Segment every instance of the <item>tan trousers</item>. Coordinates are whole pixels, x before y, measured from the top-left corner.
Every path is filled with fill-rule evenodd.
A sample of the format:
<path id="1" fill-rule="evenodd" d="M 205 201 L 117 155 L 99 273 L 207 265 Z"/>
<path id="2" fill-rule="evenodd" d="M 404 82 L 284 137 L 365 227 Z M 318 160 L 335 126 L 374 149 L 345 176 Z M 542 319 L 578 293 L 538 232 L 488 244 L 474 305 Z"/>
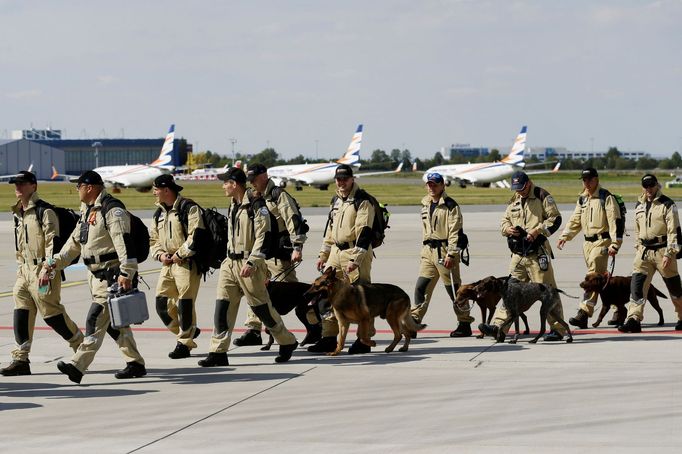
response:
<path id="1" fill-rule="evenodd" d="M 606 273 L 608 265 L 608 246 L 611 240 L 609 239 L 603 239 L 593 242 L 584 241 L 583 245 L 583 252 L 587 268 L 587 272 Z M 590 293 L 585 293 L 583 300 L 578 307 L 589 315 L 590 318 L 593 314 L 599 295 L 598 291 Z"/>
<path id="2" fill-rule="evenodd" d="M 371 247 L 364 256 L 360 266 L 348 275 L 351 284 L 367 284 L 372 282 L 370 277 L 373 255 Z M 333 245 L 326 265 L 334 268 L 337 273 L 337 277 L 344 278 L 344 272 L 349 262 L 351 249 L 342 251 Z M 332 311 L 330 311 L 323 316 L 322 325 L 322 337 L 335 337 L 339 334 L 338 322 Z M 370 335 L 374 330 L 373 320 L 370 329 Z"/>
<path id="3" fill-rule="evenodd" d="M 660 249 L 655 251 L 651 250 L 644 251 L 643 246 L 638 246 L 636 250 L 633 266 L 633 275 L 637 273 L 646 275 L 642 290 L 643 298 L 637 301 L 631 299 L 627 306 L 628 307 L 627 318 L 633 318 L 641 322 L 643 320 L 646 297 L 652 278 L 657 270 L 663 278 L 670 278 L 678 275 L 678 268 L 676 258 L 671 259 L 667 267 L 663 269 L 662 262 L 665 252 L 665 248 Z M 676 298 L 672 295 L 670 295 L 676 311 L 679 320 L 682 320 L 682 298 Z"/>
<path id="4" fill-rule="evenodd" d="M 254 307 L 257 314 L 267 309 L 267 313 L 274 323 L 267 327 L 279 345 L 290 345 L 295 343 L 296 339 L 293 334 L 289 332 L 279 314 L 273 308 L 266 289 L 265 282 L 267 278 L 267 268 L 265 263 L 261 261 L 256 265 L 251 276 L 243 279 L 239 274 L 246 260 L 232 260 L 228 258 L 223 261 L 220 269 L 217 288 L 217 300 L 230 301 L 226 314 L 221 314 L 218 318 L 218 302 L 216 302 L 216 315 L 214 319 L 214 328 L 209 348 L 209 352 L 222 353 L 228 351 L 233 330 L 241 298 L 245 296 L 250 307 Z M 227 320 L 221 319 L 224 316 Z"/>
<path id="5" fill-rule="evenodd" d="M 292 269 L 293 263 L 291 260 L 271 259 L 266 261 L 267 266 L 270 278 L 280 275 L 277 279 L 278 281 L 287 282 L 298 282 L 296 270 Z M 262 329 L 262 324 L 260 320 L 253 312 L 250 307 L 247 310 L 245 325 L 248 329 L 259 331 Z M 291 270 L 286 273 L 285 270 Z"/>
<path id="6" fill-rule="evenodd" d="M 194 334 L 197 326 L 195 305 L 197 300 L 197 296 L 200 286 L 201 276 L 196 265 L 186 262 L 179 264 L 173 264 L 162 267 L 156 289 L 156 295 L 168 298 L 166 310 L 171 321 L 165 326 L 177 337 L 177 341 L 191 349 L 198 347 L 194 340 Z M 180 300 L 191 301 L 191 324 L 186 329 L 182 329 L 178 312 Z"/>
<path id="7" fill-rule="evenodd" d="M 442 279 L 443 283 L 446 287 L 457 286 L 461 285 L 460 270 L 460 263 L 459 256 L 455 257 L 455 265 L 449 270 L 439 263 L 439 258 L 438 249 L 425 245 L 421 252 L 419 278 L 426 278 L 430 280 L 426 288 L 424 301 L 421 305 L 414 304 L 411 311 L 412 317 L 418 321 L 422 321 L 427 311 L 436 285 L 439 279 Z M 452 302 L 452 303 L 458 322 L 468 323 L 472 323 L 475 319 L 471 317 L 469 311 L 463 311 L 458 307 Z M 441 257 L 445 257 L 441 250 Z"/>
<path id="8" fill-rule="evenodd" d="M 94 303 L 87 317 L 94 319 L 86 321 L 86 336 L 71 360 L 80 372 L 84 373 L 92 362 L 103 341 L 108 329 L 117 336 L 115 340 L 126 363 L 135 362 L 144 365 L 144 360 L 138 350 L 134 339 L 132 330 L 128 327 L 121 328 L 116 330 L 110 327 L 110 315 L 107 300 L 107 280 L 101 281 L 89 273 L 88 281 Z M 101 312 L 94 314 L 93 309 L 98 309 L 96 305 L 101 306 Z"/>
<path id="9" fill-rule="evenodd" d="M 68 315 L 65 308 L 60 302 L 61 286 L 61 276 L 58 272 L 50 282 L 46 293 L 40 293 L 38 287 L 38 279 L 42 266 L 22 264 L 17 271 L 17 279 L 13 288 L 13 296 L 15 304 L 15 310 L 24 310 L 28 312 L 27 326 L 20 327 L 14 326 L 14 332 L 26 330 L 28 334 L 28 339 L 21 339 L 20 345 L 18 339 L 15 348 L 11 353 L 13 360 L 28 361 L 32 344 L 36 316 L 39 311 L 41 316 L 49 323 L 49 319 L 58 316 L 63 317 L 64 327 L 74 334 L 67 341 L 74 352 L 83 340 L 83 334 L 77 326 Z"/>
<path id="10" fill-rule="evenodd" d="M 538 261 L 538 255 L 534 254 L 524 257 L 517 254 L 512 254 L 509 271 L 512 277 L 524 282 L 529 282 L 542 283 L 552 287 L 556 288 L 556 282 L 554 276 L 551 260 L 548 260 L 548 269 L 545 271 L 541 270 Z M 503 303 L 499 304 L 493 317 L 492 324 L 499 327 L 506 323 L 511 318 Z M 551 329 L 563 335 L 567 332 L 565 329 L 557 323 L 553 316 L 548 315 L 548 322 Z M 560 304 L 559 309 L 563 319 L 563 308 Z"/>

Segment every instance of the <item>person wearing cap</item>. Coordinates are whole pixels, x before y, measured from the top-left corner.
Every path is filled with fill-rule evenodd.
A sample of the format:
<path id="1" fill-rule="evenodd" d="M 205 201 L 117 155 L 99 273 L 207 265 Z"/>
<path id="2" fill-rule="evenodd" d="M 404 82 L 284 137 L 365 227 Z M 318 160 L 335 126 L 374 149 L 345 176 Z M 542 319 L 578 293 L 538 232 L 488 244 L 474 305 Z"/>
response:
<path id="1" fill-rule="evenodd" d="M 22 171 L 10 178 L 9 183 L 14 184 L 17 203 L 11 207 L 13 214 L 16 258 L 18 265 L 15 284 L 12 292 L 15 304 L 14 308 L 13 327 L 16 346 L 11 352 L 12 362 L 0 371 L 3 376 L 31 375 L 29 356 L 32 344 L 36 316 L 38 312 L 47 324 L 65 340 L 75 352 L 83 339 L 83 334 L 69 316 L 60 301 L 62 279 L 58 272 L 47 285 L 40 289 L 38 283 L 43 261 L 53 255 L 56 239 L 70 232 L 60 232 L 58 217 L 53 207 L 41 199 L 37 191 L 37 181 L 35 175 L 28 171 Z"/>
<path id="2" fill-rule="evenodd" d="M 279 345 L 279 354 L 274 360 L 279 363 L 288 361 L 299 344 L 293 334 L 289 332 L 280 316 L 273 307 L 265 285 L 267 278 L 267 266 L 264 260 L 269 251 L 266 237 L 270 232 L 270 214 L 263 198 L 249 198 L 246 191 L 246 176 L 243 170 L 231 167 L 226 173 L 218 175 L 226 195 L 232 198 L 227 217 L 229 221 L 227 257 L 221 264 L 218 280 L 214 319 L 214 328 L 207 357 L 197 363 L 202 367 L 229 366 L 227 354 L 241 298 L 245 296 L 250 307 L 271 333 Z"/>
<path id="3" fill-rule="evenodd" d="M 316 265 L 318 272 L 333 266 L 340 278 L 347 276 L 351 283 L 366 284 L 371 282 L 370 274 L 373 254 L 371 244 L 372 224 L 375 216 L 373 204 L 365 196 L 366 192 L 357 185 L 353 176 L 353 170 L 350 165 L 342 164 L 335 169 L 336 194 L 332 199 L 322 246 Z M 308 348 L 308 352 L 321 353 L 333 352 L 337 347 L 338 322 L 331 311 L 327 311 L 322 322 L 322 339 Z M 372 349 L 358 338 L 349 349 L 350 354 L 368 353 Z"/>
<path id="4" fill-rule="evenodd" d="M 524 282 L 528 281 L 545 284 L 557 288 L 551 261 L 552 251 L 548 238 L 559 229 L 562 221 L 561 215 L 553 198 L 546 190 L 534 185 L 526 173 L 518 171 L 511 176 L 511 188 L 515 193 L 510 200 L 500 224 L 501 234 L 505 237 L 512 254 L 509 270 L 510 276 Z M 496 337 L 501 326 L 511 319 L 503 305 L 498 305 L 491 324 L 479 324 L 479 330 L 484 334 Z M 565 331 L 552 316 L 547 316 L 551 331 L 544 337 L 545 341 L 558 341 L 562 339 Z M 563 319 L 563 310 L 559 296 L 557 302 Z"/>
<path id="5" fill-rule="evenodd" d="M 660 274 L 668 290 L 678 318 L 675 330 L 682 330 L 682 287 L 677 264 L 677 255 L 680 250 L 679 242 L 680 226 L 677 208 L 672 199 L 662 194 L 660 185 L 655 175 L 646 173 L 641 180 L 643 190 L 635 206 L 634 214 L 635 222 L 635 238 L 636 246 L 631 283 L 631 292 L 626 321 L 617 330 L 626 333 L 641 333 L 641 323 L 649 285 L 656 271 Z"/>
<path id="6" fill-rule="evenodd" d="M 273 258 L 266 260 L 267 267 L 270 275 L 274 278 L 284 282 L 298 282 L 295 265 L 302 260 L 302 249 L 307 237 L 308 226 L 304 220 L 297 202 L 288 192 L 276 185 L 268 176 L 266 167 L 261 164 L 254 164 L 249 166 L 246 175 L 254 190 L 247 190 L 253 192 L 252 196 L 262 196 L 268 209 L 277 220 L 279 249 Z M 261 331 L 262 323 L 249 307 L 245 324 L 247 329 L 241 336 L 233 341 L 235 346 L 262 345 Z M 321 328 L 318 323 L 306 336 L 300 345 L 316 342 L 320 336 Z M 311 318 L 316 318 L 311 308 Z"/>
<path id="7" fill-rule="evenodd" d="M 183 187 L 178 185 L 171 174 L 164 174 L 154 179 L 153 190 L 157 207 L 150 230 L 150 255 L 162 264 L 156 291 L 156 311 L 163 323 L 176 337 L 176 347 L 167 355 L 174 360 L 189 357 L 191 350 L 197 347 L 194 340 L 200 332 L 196 322 L 195 304 L 200 285 L 201 273 L 198 266 L 192 259 L 196 252 L 193 248 L 195 244 L 195 232 L 199 229 L 203 229 L 204 225 L 200 207 L 191 200 L 180 196 Z"/>
<path id="8" fill-rule="evenodd" d="M 79 223 L 65 244 L 53 258 L 53 263 L 45 262 L 41 279 L 45 280 L 52 270 L 62 270 L 80 255 L 89 272 L 88 283 L 93 300 L 87 315 L 85 338 L 69 362 L 59 361 L 57 365 L 58 369 L 75 383 L 80 383 L 84 374 L 94 359 L 107 333 L 113 338 L 126 362 L 126 367 L 113 375 L 118 379 L 138 378 L 146 375 L 145 362 L 138 350 L 131 328 L 125 327 L 116 329 L 111 326 L 109 309 L 107 304 L 108 288 L 116 282 L 122 290 L 129 290 L 137 286 L 138 261 L 128 255 L 132 242 L 130 238 L 131 224 L 130 215 L 121 202 L 106 192 L 101 176 L 96 172 L 88 170 L 75 180 L 81 204 L 80 210 L 81 214 Z"/>
<path id="9" fill-rule="evenodd" d="M 583 253 L 588 272 L 607 273 L 608 258 L 616 255 L 623 242 L 623 232 L 618 229 L 618 221 L 621 215 L 617 200 L 610 192 L 600 186 L 598 173 L 596 169 L 589 167 L 580 172 L 583 185 L 583 191 L 578 198 L 574 211 L 562 233 L 557 243 L 557 249 L 562 250 L 566 242 L 574 238 L 582 230 L 584 235 Z M 588 319 L 592 316 L 599 294 L 595 292 L 585 292 L 576 316 L 569 319 L 569 324 L 586 330 Z"/>
<path id="10" fill-rule="evenodd" d="M 458 322 L 457 328 L 450 333 L 450 337 L 467 337 L 472 335 L 471 324 L 474 320 L 467 311 L 460 309 L 455 303 L 456 293 L 461 283 L 459 263 L 461 250 L 459 247 L 463 224 L 462 214 L 459 206 L 455 200 L 446 194 L 444 177 L 438 173 L 429 173 L 426 177 L 426 185 L 427 195 L 422 199 L 421 216 L 422 223 L 423 245 L 421 250 L 419 275 L 415 287 L 414 301 L 411 313 L 417 323 L 421 323 L 427 311 L 434 289 L 440 277 L 443 283 L 452 303 Z"/>

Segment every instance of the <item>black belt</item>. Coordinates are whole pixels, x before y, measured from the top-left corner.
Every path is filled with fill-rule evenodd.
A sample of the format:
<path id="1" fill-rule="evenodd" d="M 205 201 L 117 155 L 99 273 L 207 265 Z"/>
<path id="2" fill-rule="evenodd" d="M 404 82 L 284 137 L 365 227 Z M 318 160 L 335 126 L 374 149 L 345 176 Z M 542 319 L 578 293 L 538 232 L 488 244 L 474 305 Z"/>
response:
<path id="1" fill-rule="evenodd" d="M 432 248 L 439 248 L 445 245 L 446 247 L 448 244 L 448 240 L 429 239 L 431 240 L 425 240 L 423 241 L 423 245 L 427 245 Z"/>
<path id="2" fill-rule="evenodd" d="M 354 245 L 354 244 L 347 242 L 343 243 L 336 243 L 337 248 L 342 251 L 349 249 L 355 246 Z"/>
<path id="3" fill-rule="evenodd" d="M 646 250 L 658 250 L 666 247 L 667 245 L 667 243 L 661 243 L 657 244 L 653 244 L 643 245 Z"/>
<path id="4" fill-rule="evenodd" d="M 242 251 L 242 253 L 233 253 L 228 251 L 228 257 L 232 260 L 239 260 L 243 259 L 245 255 Z"/>
<path id="5" fill-rule="evenodd" d="M 90 265 L 98 263 L 102 263 L 119 258 L 116 252 L 112 252 L 112 253 L 103 254 L 98 257 L 93 256 L 86 258 L 83 259 L 85 265 Z"/>
<path id="6" fill-rule="evenodd" d="M 585 241 L 592 242 L 599 241 L 597 240 L 604 239 L 609 239 L 611 238 L 609 233 L 607 232 L 603 232 L 605 233 L 596 234 L 592 236 L 584 236 Z"/>
<path id="7" fill-rule="evenodd" d="M 652 238 L 653 239 L 641 239 L 640 242 L 645 248 L 655 250 L 659 249 L 667 245 L 667 237 L 665 234 L 664 236 Z"/>

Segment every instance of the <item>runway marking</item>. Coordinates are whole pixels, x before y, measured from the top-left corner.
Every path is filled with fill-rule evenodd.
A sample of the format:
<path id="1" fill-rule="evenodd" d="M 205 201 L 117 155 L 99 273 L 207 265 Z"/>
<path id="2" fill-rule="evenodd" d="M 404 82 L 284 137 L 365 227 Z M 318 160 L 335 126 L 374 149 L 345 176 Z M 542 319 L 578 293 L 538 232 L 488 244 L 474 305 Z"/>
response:
<path id="1" fill-rule="evenodd" d="M 193 426 L 240 404 L 250 399 L 275 388 L 295 378 L 298 378 L 308 372 L 318 367 L 314 366 L 290 378 L 285 379 L 271 386 L 244 398 L 217 411 L 197 420 L 163 436 L 128 452 L 128 454 L 136 452 L 179 433 L 184 430 Z"/>

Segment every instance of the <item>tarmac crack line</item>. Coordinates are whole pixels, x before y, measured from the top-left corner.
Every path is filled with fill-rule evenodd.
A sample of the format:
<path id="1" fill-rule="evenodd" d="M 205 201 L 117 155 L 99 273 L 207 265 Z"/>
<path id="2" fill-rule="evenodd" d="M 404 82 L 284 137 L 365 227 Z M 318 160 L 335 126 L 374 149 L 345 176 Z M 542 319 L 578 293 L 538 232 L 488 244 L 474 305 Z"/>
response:
<path id="1" fill-rule="evenodd" d="M 283 380 L 231 404 L 208 415 L 192 422 L 178 429 L 139 447 L 127 452 L 127 454 L 137 452 L 158 442 L 171 437 L 195 425 L 234 407 L 244 402 L 284 384 L 289 381 L 304 375 L 319 366 L 314 366 L 292 377 Z"/>

